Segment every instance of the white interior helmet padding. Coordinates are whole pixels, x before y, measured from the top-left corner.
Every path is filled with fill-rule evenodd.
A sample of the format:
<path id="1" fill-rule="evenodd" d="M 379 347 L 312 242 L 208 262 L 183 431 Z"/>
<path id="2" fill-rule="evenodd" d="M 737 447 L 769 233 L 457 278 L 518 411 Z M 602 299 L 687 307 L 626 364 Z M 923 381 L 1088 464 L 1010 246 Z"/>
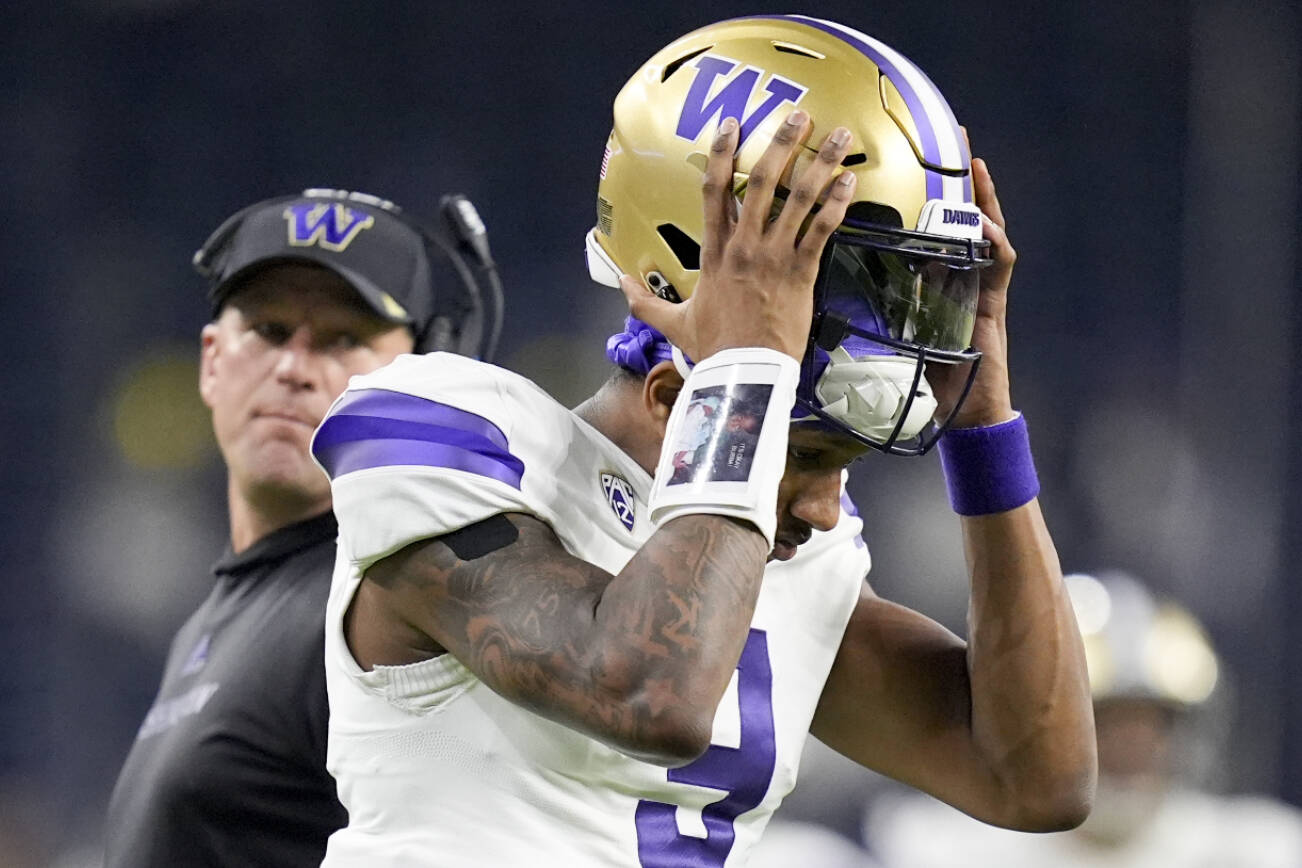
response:
<path id="1" fill-rule="evenodd" d="M 885 441 L 895 428 L 906 405 L 909 412 L 898 434 L 901 439 L 912 438 L 921 432 L 934 415 L 937 403 L 925 378 L 920 378 L 912 402 L 908 401 L 917 367 L 917 359 L 902 356 L 872 355 L 855 358 L 841 345 L 829 354 L 830 360 L 815 386 L 815 394 L 826 413 L 854 430 L 879 441 Z"/>

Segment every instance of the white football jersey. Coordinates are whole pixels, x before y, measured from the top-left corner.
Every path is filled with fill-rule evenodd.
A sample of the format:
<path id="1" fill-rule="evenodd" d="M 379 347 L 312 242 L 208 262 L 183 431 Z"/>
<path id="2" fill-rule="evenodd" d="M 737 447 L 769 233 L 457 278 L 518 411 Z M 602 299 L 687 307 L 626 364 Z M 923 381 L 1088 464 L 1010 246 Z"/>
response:
<path id="1" fill-rule="evenodd" d="M 740 665 L 716 713 L 711 748 L 699 760 L 674 770 L 645 763 L 500 698 L 450 654 L 414 664 L 363 671 L 350 656 L 341 621 L 366 567 L 417 540 L 445 534 L 498 513 L 523 511 L 547 522 L 569 552 L 612 573 L 618 572 L 651 534 L 646 498 L 652 485 L 649 475 L 609 440 L 523 377 L 458 355 L 403 356 L 385 369 L 353 379 L 314 437 L 313 452 L 331 477 L 341 536 L 326 623 L 326 670 L 331 709 L 328 760 L 350 823 L 330 838 L 326 866 L 620 866 L 741 866 L 772 812 L 795 783 L 797 765 L 818 698 L 870 563 L 857 517 L 845 509 L 835 530 L 815 534 L 791 561 L 768 566 Z"/>

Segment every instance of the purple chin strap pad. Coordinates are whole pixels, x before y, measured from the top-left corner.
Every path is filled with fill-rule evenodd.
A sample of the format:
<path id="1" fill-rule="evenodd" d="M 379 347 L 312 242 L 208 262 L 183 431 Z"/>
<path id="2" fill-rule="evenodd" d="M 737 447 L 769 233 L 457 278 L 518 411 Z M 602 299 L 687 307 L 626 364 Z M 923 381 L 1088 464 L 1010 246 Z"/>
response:
<path id="1" fill-rule="evenodd" d="M 673 360 L 671 346 L 666 337 L 654 328 L 630 315 L 626 318 L 623 332 L 610 336 L 606 345 L 606 355 L 611 362 L 640 375 L 646 375 L 653 367 L 661 362 Z"/>

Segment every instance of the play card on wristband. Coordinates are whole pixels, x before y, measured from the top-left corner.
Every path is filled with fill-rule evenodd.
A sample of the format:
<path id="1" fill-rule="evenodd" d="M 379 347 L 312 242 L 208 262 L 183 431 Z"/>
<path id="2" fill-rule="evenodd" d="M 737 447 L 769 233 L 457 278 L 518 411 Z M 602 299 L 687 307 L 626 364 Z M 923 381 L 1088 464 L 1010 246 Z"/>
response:
<path id="1" fill-rule="evenodd" d="M 799 365 L 794 358 L 776 350 L 757 348 L 734 348 L 719 352 L 696 364 L 686 380 L 669 419 L 649 505 L 652 521 L 658 525 L 678 516 L 697 513 L 719 514 L 743 519 L 756 525 L 772 548 L 776 529 L 776 506 L 778 486 L 784 471 L 790 415 L 799 376 Z"/>

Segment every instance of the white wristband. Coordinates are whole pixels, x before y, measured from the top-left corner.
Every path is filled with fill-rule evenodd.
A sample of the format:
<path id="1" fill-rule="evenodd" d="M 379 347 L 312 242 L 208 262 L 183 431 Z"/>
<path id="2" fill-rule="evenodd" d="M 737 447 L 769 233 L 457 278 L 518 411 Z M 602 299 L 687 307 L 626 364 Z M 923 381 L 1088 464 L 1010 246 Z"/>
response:
<path id="1" fill-rule="evenodd" d="M 688 376 L 671 413 L 649 502 L 651 521 L 657 526 L 679 516 L 705 513 L 731 516 L 749 521 L 761 531 L 772 549 L 776 530 L 777 489 L 784 472 L 791 409 L 794 403 L 801 365 L 795 359 L 777 350 L 760 348 L 736 348 L 721 351 L 697 364 Z"/>

